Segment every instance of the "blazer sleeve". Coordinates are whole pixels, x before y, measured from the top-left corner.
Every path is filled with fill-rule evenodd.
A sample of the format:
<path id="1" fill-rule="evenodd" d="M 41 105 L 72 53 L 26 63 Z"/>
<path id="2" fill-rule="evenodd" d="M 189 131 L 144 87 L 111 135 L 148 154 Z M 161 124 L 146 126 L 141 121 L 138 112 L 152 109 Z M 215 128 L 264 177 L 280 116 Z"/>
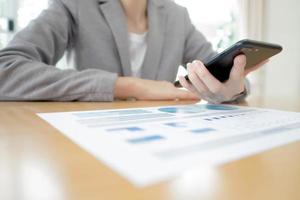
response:
<path id="1" fill-rule="evenodd" d="M 196 29 L 194 25 L 192 23 L 187 10 L 185 8 L 185 47 L 183 59 L 183 63 L 184 65 L 189 62 L 199 59 L 204 62 L 217 54 L 218 53 L 214 51 L 210 42 L 208 42 L 204 35 Z"/>
<path id="2" fill-rule="evenodd" d="M 37 19 L 33 21 L 23 30 L 16 35 L 6 48 L 0 51 L 0 100 L 5 101 L 37 101 L 41 100 L 52 101 L 112 101 L 115 82 L 117 78 L 117 74 L 110 73 L 105 71 L 92 69 L 83 71 L 71 70 L 60 70 L 54 66 L 63 55 L 65 51 L 69 46 L 75 34 L 76 21 L 73 9 L 76 7 L 76 1 L 53 0 L 48 7 Z M 66 3 L 73 3 L 73 5 L 67 5 Z"/>

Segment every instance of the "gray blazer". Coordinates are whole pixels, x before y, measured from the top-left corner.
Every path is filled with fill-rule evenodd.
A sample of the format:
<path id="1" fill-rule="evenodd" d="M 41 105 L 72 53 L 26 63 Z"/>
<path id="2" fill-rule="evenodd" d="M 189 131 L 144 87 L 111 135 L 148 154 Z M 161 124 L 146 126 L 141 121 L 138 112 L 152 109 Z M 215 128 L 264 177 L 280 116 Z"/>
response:
<path id="1" fill-rule="evenodd" d="M 0 100 L 9 101 L 35 101 L 39 100 L 60 101 L 112 101 L 115 82 L 118 76 L 132 76 L 131 72 L 127 26 L 124 13 L 119 0 L 53 0 L 45 11 L 25 28 L 16 35 L 6 48 L 0 51 Z M 212 49 L 211 45 L 200 32 L 198 32 L 192 24 L 186 9 L 169 0 L 148 0 L 148 17 L 149 21 L 148 48 L 142 68 L 142 78 L 158 80 L 174 81 L 179 66 L 195 59 L 207 60 L 216 54 Z M 55 67 L 56 63 L 61 59 L 66 51 L 68 60 L 73 62 L 75 69 L 69 70 L 62 70 Z"/>

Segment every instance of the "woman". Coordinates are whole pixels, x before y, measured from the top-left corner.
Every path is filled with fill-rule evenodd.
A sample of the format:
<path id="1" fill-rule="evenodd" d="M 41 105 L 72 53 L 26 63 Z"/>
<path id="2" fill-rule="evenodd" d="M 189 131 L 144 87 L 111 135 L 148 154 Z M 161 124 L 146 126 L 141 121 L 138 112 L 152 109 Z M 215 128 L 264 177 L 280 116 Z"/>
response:
<path id="1" fill-rule="evenodd" d="M 235 60 L 230 79 L 224 84 L 216 80 L 206 69 L 200 60 L 207 60 L 216 54 L 202 34 L 195 29 L 190 20 L 186 9 L 169 0 L 53 0 L 48 8 L 26 28 L 17 34 L 7 47 L 0 52 L 0 100 L 12 100 L 89 101 L 111 101 L 115 99 L 135 98 L 139 100 L 193 99 L 202 98 L 215 103 L 235 100 L 245 93 L 245 75 L 250 72 L 243 72 L 246 61 L 244 56 L 239 56 Z M 177 89 L 172 84 L 175 78 L 179 64 L 187 64 L 191 84 L 181 77 L 179 82 L 190 91 Z M 67 50 L 68 60 L 73 62 L 75 69 L 69 70 L 61 70 L 54 67 Z"/>

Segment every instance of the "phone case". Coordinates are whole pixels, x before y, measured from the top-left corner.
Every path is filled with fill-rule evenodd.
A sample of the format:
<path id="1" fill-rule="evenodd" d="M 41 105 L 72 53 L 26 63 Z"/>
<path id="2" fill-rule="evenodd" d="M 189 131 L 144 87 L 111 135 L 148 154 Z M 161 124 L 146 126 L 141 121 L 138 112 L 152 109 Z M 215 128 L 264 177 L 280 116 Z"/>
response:
<path id="1" fill-rule="evenodd" d="M 209 62 L 204 63 L 207 68 L 213 76 L 217 78 L 219 81 L 224 82 L 229 79 L 230 74 L 233 64 L 235 57 L 241 54 L 245 55 L 247 59 L 246 69 L 253 67 L 265 60 L 266 60 L 279 53 L 282 51 L 282 47 L 280 45 L 263 42 L 245 39 L 238 42 L 232 46 L 221 53 L 212 58 Z M 181 87 L 181 85 L 178 81 L 174 83 L 176 87 Z M 189 82 L 188 76 L 185 77 Z"/>

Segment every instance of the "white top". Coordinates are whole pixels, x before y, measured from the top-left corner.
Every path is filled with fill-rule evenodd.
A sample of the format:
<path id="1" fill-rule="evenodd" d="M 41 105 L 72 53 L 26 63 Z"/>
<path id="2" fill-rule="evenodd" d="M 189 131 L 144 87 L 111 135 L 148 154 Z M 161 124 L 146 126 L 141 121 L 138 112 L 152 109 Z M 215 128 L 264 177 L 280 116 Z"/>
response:
<path id="1" fill-rule="evenodd" d="M 147 32 L 143 34 L 129 33 L 129 42 L 130 54 L 131 62 L 132 76 L 136 77 L 140 77 L 141 75 L 141 70 L 145 57 L 147 49 Z"/>

